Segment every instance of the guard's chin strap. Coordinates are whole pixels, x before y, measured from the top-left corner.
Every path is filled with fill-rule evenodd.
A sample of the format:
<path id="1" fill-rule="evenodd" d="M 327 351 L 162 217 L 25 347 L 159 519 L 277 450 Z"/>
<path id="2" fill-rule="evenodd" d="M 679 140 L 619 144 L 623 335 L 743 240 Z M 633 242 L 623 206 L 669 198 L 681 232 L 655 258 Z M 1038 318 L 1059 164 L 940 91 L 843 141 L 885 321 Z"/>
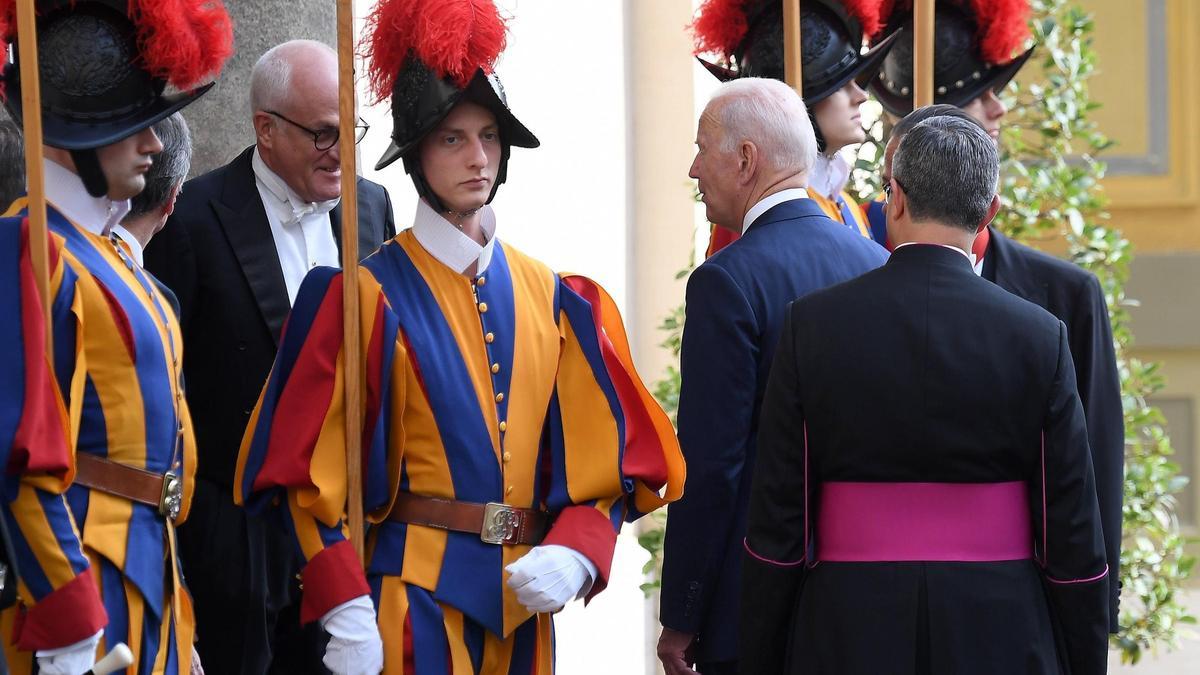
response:
<path id="1" fill-rule="evenodd" d="M 809 108 L 808 112 L 814 133 L 818 152 L 824 154 L 826 149 L 827 144 L 824 137 L 812 108 Z"/>
<path id="2" fill-rule="evenodd" d="M 95 198 L 102 198 L 108 195 L 108 185 L 96 152 L 93 148 L 87 150 L 71 150 L 70 153 L 75 165 L 76 170 L 89 194 Z"/>
<path id="3" fill-rule="evenodd" d="M 430 186 L 420 166 L 418 150 L 413 150 L 402 157 L 403 164 L 405 171 L 409 174 L 420 197 L 424 199 L 432 209 L 441 214 L 445 214 L 457 217 L 459 221 L 474 214 L 478 209 L 465 212 L 459 212 L 446 208 Z M 492 202 L 501 184 L 505 182 L 507 173 L 507 165 L 510 154 L 511 147 L 505 143 L 502 150 L 497 176 L 485 205 Z"/>

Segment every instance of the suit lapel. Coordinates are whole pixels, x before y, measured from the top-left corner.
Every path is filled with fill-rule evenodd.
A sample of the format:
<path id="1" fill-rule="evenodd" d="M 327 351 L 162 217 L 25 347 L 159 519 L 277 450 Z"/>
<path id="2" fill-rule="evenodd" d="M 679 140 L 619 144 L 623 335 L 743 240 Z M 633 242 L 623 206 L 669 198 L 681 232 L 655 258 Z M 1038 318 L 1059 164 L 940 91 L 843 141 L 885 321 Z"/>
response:
<path id="1" fill-rule="evenodd" d="M 992 226 L 987 251 L 985 255 L 985 268 L 990 265 L 990 269 L 985 269 L 985 276 L 1002 288 L 1011 293 L 1045 308 L 1048 304 L 1048 289 L 1045 283 L 1038 279 L 1032 274 L 1017 245 Z"/>
<path id="2" fill-rule="evenodd" d="M 235 160 L 227 176 L 220 201 L 214 200 L 213 208 L 237 258 L 264 320 L 270 331 L 277 347 L 284 322 L 290 310 L 290 303 L 272 232 L 258 191 L 251 163 L 252 147 Z"/>
<path id="3" fill-rule="evenodd" d="M 375 241 L 379 241 L 383 238 L 374 236 L 370 228 L 375 219 L 365 218 L 367 205 L 364 197 L 363 180 L 360 176 L 356 181 L 358 200 L 359 224 L 358 230 L 359 254 L 360 260 L 364 259 L 378 247 Z M 339 260 L 341 259 L 342 249 L 342 207 L 340 202 L 329 214 L 332 233 L 337 247 Z"/>

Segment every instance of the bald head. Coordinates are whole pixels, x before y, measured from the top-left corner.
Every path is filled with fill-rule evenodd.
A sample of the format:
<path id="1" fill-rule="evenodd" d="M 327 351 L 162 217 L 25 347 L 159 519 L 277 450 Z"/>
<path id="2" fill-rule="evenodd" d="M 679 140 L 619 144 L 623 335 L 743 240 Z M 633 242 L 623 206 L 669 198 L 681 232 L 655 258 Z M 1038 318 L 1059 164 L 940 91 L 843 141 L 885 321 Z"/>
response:
<path id="1" fill-rule="evenodd" d="M 251 75 L 250 96 L 252 112 L 288 109 L 295 101 L 310 100 L 312 96 L 337 100 L 338 58 L 336 52 L 323 43 L 311 40 L 293 40 L 273 47 L 262 55 L 253 67 Z"/>
<path id="2" fill-rule="evenodd" d="M 258 152 L 265 165 L 277 175 L 305 202 L 325 202 L 340 196 L 340 141 L 329 144 L 337 135 L 339 119 L 338 61 L 336 53 L 323 43 L 309 40 L 296 40 L 276 46 L 262 56 L 252 70 L 250 98 Z"/>

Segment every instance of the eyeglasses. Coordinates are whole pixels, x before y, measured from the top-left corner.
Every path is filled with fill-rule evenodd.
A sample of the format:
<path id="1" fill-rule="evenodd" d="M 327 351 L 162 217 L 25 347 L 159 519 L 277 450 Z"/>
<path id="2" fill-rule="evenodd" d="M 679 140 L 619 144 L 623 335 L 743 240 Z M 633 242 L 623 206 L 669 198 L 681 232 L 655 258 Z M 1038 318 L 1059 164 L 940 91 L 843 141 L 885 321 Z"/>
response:
<path id="1" fill-rule="evenodd" d="M 302 130 L 312 137 L 315 149 L 319 151 L 325 151 L 330 149 L 338 142 L 340 135 L 339 127 L 326 127 L 316 130 L 311 129 L 275 111 L 267 110 L 266 112 L 277 117 Z M 359 116 L 355 128 L 355 145 L 361 142 L 369 129 L 369 125 Z"/>
<path id="2" fill-rule="evenodd" d="M 884 202 L 886 204 L 890 202 L 892 195 L 892 180 L 902 190 L 907 191 L 904 185 L 894 176 L 893 176 L 883 184 L 883 189 L 885 197 Z"/>

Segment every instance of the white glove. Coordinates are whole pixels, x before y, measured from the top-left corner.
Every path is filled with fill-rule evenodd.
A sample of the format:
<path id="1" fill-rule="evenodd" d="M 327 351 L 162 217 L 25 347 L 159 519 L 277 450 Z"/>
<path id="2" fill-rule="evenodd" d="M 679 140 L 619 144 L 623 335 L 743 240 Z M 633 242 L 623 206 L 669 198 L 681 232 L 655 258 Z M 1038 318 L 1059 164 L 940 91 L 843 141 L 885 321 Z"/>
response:
<path id="1" fill-rule="evenodd" d="M 73 644 L 58 648 L 37 651 L 36 656 L 39 672 L 44 675 L 81 675 L 91 670 L 95 662 L 97 648 L 103 633 L 102 629 L 94 635 Z"/>
<path id="2" fill-rule="evenodd" d="M 560 610 L 568 601 L 585 595 L 598 575 L 595 565 L 580 553 L 568 547 L 557 545 L 536 546 L 526 554 L 505 568 L 511 575 L 507 582 L 508 586 L 514 590 L 520 603 L 533 613 L 554 612 Z"/>
<path id="3" fill-rule="evenodd" d="M 378 675 L 383 667 L 383 645 L 379 634 L 374 607 L 369 597 L 363 594 L 330 610 L 320 620 L 321 625 L 331 636 L 323 660 L 324 665 L 336 675 Z"/>

